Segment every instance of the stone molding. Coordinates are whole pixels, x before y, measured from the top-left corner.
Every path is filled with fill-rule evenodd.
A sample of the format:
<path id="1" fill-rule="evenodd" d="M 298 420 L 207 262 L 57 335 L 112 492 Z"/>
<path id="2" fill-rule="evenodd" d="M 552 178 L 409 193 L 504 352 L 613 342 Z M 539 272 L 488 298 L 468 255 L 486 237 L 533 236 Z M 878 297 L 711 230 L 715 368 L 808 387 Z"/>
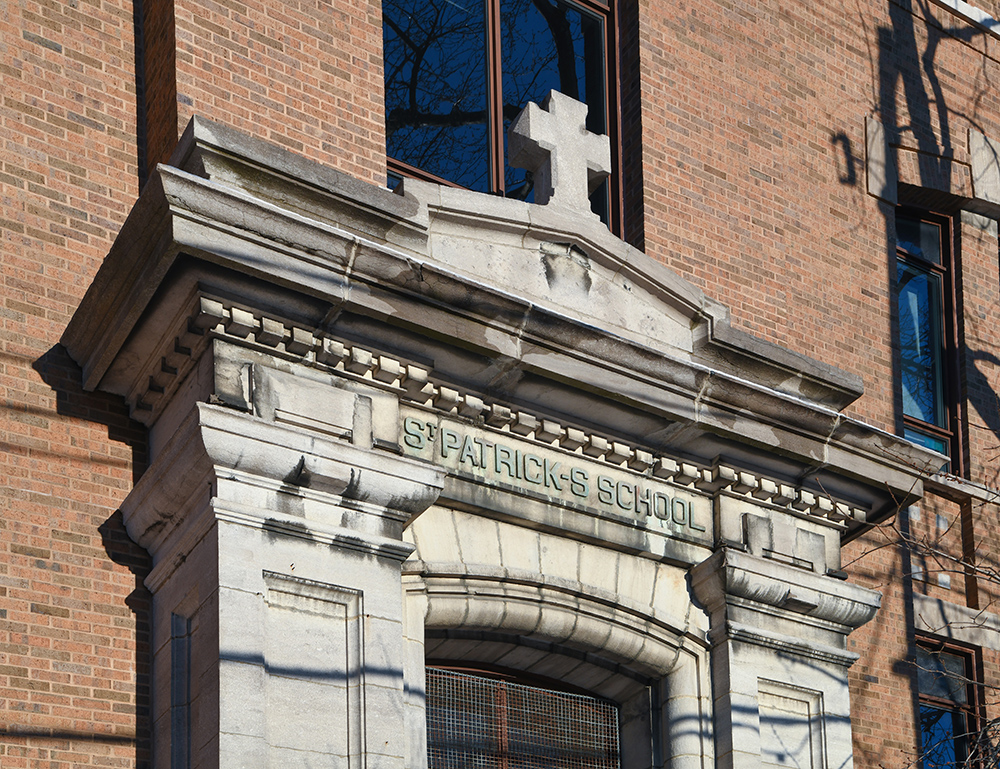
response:
<path id="1" fill-rule="evenodd" d="M 265 586 L 264 600 L 269 608 L 317 616 L 328 622 L 328 631 L 339 631 L 339 656 L 343 660 L 344 692 L 346 703 L 346 757 L 340 758 L 347 769 L 363 769 L 367 764 L 365 752 L 367 746 L 365 696 L 366 673 L 365 656 L 365 612 L 364 591 L 264 570 L 262 575 Z M 269 677 L 264 680 L 265 689 L 275 681 Z M 295 643 L 291 641 L 282 645 L 286 649 Z M 289 655 L 295 663 L 301 664 L 301 660 Z M 276 679 L 282 683 L 287 679 L 287 675 Z"/>
<path id="2" fill-rule="evenodd" d="M 880 606 L 880 594 L 871 590 L 816 574 L 772 560 L 750 555 L 731 548 L 723 548 L 692 570 L 692 588 L 699 601 L 713 614 L 736 601 L 760 605 L 796 616 L 796 621 L 801 622 L 803 616 L 830 625 L 830 629 L 844 634 L 870 621 Z"/>
<path id="3" fill-rule="evenodd" d="M 740 642 L 782 653 L 790 653 L 802 658 L 816 661 L 821 663 L 847 667 L 851 666 L 860 657 L 857 653 L 845 651 L 839 646 L 823 643 L 814 639 L 802 640 L 794 636 L 771 632 L 761 628 L 731 621 L 726 624 L 725 633 L 712 634 L 712 640 L 721 643 L 723 635 L 726 642 Z"/>
<path id="4" fill-rule="evenodd" d="M 218 519 L 400 561 L 412 553 L 412 547 L 399 539 L 405 522 L 434 502 L 444 483 L 442 470 L 388 452 L 358 448 L 351 444 L 271 423 L 219 406 L 198 403 L 120 507 L 129 536 L 154 556 L 154 567 L 146 581 L 151 589 L 162 583 Z M 296 514 L 283 513 L 282 496 L 298 499 Z M 184 478 L 184 483 L 164 482 L 166 478 Z"/>
<path id="5" fill-rule="evenodd" d="M 596 653 L 641 674 L 657 679 L 671 672 L 685 643 L 704 649 L 704 643 L 685 636 L 686 627 L 673 628 L 653 616 L 650 610 L 620 604 L 612 596 L 600 595 L 581 584 L 571 586 L 538 574 L 519 575 L 484 569 L 459 569 L 456 564 L 428 564 L 418 562 L 407 565 L 403 573 L 420 576 L 427 598 L 425 629 L 472 630 L 494 630 L 565 645 L 569 647 Z"/>
<path id="6" fill-rule="evenodd" d="M 365 237 L 384 238 L 389 244 L 427 255 L 435 221 L 470 224 L 484 233 L 522 231 L 545 244 L 576 247 L 623 279 L 629 291 L 636 287 L 696 320 L 708 346 L 717 345 L 725 357 L 716 359 L 721 363 L 738 355 L 761 375 L 765 369 L 781 368 L 771 384 L 780 389 L 795 384 L 822 395 L 820 401 L 845 405 L 863 394 L 861 378 L 732 328 L 728 309 L 676 274 L 610 233 L 606 226 L 589 213 L 575 215 L 520 201 L 405 178 L 394 194 L 297 156 L 283 148 L 195 115 L 187 127 L 169 164 L 189 173 L 246 190 L 266 200 L 322 221 L 342 224 Z"/>
<path id="7" fill-rule="evenodd" d="M 1000 38 L 1000 22 L 984 11 L 962 0 L 933 0 L 937 4 L 948 9 L 961 19 L 975 26 L 980 28 L 994 37 Z"/>

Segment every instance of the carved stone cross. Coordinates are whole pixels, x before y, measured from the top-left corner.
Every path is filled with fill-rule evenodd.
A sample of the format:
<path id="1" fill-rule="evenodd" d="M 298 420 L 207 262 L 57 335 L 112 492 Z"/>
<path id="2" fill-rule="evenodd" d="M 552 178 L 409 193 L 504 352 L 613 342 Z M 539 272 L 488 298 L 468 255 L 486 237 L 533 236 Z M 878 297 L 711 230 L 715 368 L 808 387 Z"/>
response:
<path id="1" fill-rule="evenodd" d="M 608 137 L 587 132 L 585 124 L 588 109 L 587 105 L 552 89 L 542 107 L 530 102 L 508 129 L 508 153 L 511 166 L 531 171 L 534 179 L 534 199 L 537 204 L 549 204 L 578 213 L 591 213 L 589 195 L 611 171 L 610 141 Z"/>

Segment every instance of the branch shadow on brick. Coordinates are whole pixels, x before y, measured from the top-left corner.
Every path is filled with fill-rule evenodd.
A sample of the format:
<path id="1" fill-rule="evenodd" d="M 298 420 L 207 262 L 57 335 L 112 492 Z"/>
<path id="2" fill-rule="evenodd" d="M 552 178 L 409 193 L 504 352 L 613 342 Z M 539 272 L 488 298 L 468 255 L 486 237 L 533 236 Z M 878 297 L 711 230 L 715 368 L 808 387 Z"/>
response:
<path id="1" fill-rule="evenodd" d="M 130 539 L 125 529 L 121 512 L 115 510 L 98 528 L 104 549 L 112 562 L 128 569 L 134 576 L 134 588 L 123 601 L 134 614 L 135 630 L 135 703 L 119 702 L 114 707 L 135 708 L 136 734 L 131 736 L 111 735 L 73 731 L 36 733 L 30 730 L 22 730 L 16 734 L 5 732 L 8 737 L 45 737 L 135 745 L 135 766 L 141 769 L 151 766 L 151 688 L 152 660 L 151 637 L 152 607 L 151 595 L 143 583 L 152 566 L 150 555 Z M 148 453 L 146 428 L 130 419 L 127 407 L 121 398 L 104 393 L 83 391 L 82 373 L 61 345 L 55 345 L 34 362 L 33 367 L 43 380 L 55 392 L 57 413 L 67 418 L 105 426 L 110 442 L 127 445 L 131 450 L 132 483 L 136 482 L 145 469 Z"/>

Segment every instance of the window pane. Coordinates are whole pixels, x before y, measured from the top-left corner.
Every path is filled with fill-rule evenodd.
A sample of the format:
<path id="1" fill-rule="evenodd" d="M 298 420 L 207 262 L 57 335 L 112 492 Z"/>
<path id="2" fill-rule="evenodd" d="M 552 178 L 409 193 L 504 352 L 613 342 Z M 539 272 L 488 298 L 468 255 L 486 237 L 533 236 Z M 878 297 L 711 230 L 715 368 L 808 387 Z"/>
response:
<path id="1" fill-rule="evenodd" d="M 937 426 L 946 427 L 946 418 L 944 405 L 941 288 L 939 276 L 916 267 L 899 259 L 897 293 L 903 410 L 906 415 Z"/>
<path id="2" fill-rule="evenodd" d="M 483 0 L 383 0 L 387 153 L 391 157 L 463 186 L 480 191 L 489 190 L 487 124 L 485 11 Z"/>
<path id="3" fill-rule="evenodd" d="M 941 265 L 941 229 L 939 225 L 929 222 L 897 215 L 896 219 L 897 247 L 911 255 L 919 257 L 936 264 Z"/>
<path id="4" fill-rule="evenodd" d="M 957 704 L 967 704 L 968 673 L 966 667 L 966 660 L 963 656 L 940 651 L 934 652 L 918 646 L 916 658 L 918 678 L 918 690 L 921 695 L 949 700 Z"/>
<path id="5" fill-rule="evenodd" d="M 954 769 L 965 761 L 968 755 L 968 729 L 964 715 L 961 711 L 937 707 L 924 703 L 920 703 L 920 717 L 923 769 Z"/>
<path id="6" fill-rule="evenodd" d="M 556 90 L 588 104 L 587 129 L 600 135 L 607 132 L 604 43 L 605 33 L 603 20 L 599 17 L 582 11 L 570 4 L 553 0 L 504 0 L 501 4 L 501 28 L 504 138 L 506 159 L 506 129 L 528 102 L 541 103 L 551 90 Z M 508 167 L 505 161 L 505 188 L 510 196 L 523 197 L 525 171 Z"/>
<path id="7" fill-rule="evenodd" d="M 903 437 L 912 442 L 943 454 L 950 456 L 950 446 L 947 440 L 931 435 L 921 431 L 912 429 L 907 427 L 903 431 Z M 949 465 L 945 465 L 942 469 L 947 472 Z"/>

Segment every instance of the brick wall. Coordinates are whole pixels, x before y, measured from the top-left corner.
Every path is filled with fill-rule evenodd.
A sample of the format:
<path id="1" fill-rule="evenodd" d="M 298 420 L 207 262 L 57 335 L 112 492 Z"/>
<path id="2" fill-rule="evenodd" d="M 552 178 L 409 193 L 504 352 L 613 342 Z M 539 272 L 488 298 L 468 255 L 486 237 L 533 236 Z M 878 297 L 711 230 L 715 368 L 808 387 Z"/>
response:
<path id="1" fill-rule="evenodd" d="M 943 180 L 950 166 L 937 158 L 967 160 L 967 127 L 972 123 L 989 135 L 1000 135 L 1000 96 L 995 88 L 997 42 L 934 6 L 929 22 L 892 3 L 866 3 L 863 9 L 832 2 L 743 4 L 726 2 L 643 3 L 639 23 L 642 97 L 644 236 L 647 251 L 730 306 L 736 323 L 748 330 L 863 376 L 868 393 L 850 412 L 895 431 L 891 381 L 889 268 L 892 252 L 891 209 L 866 194 L 864 119 L 870 114 L 889 124 L 894 140 L 921 150 L 913 182 L 930 186 L 967 184 L 967 175 Z"/>
<path id="2" fill-rule="evenodd" d="M 114 508 L 127 492 L 144 454 L 144 438 L 118 399 L 81 392 L 79 370 L 56 343 L 138 193 L 132 3 L 88 0 L 55 3 L 30 1 L 5 5 L 0 16 L 0 68 L 2 103 L 0 118 L 0 371 L 0 491 L 0 763 L 5 769 L 29 766 L 63 767 L 131 765 L 149 747 L 135 737 L 149 699 L 144 651 L 147 595 L 141 585 L 146 558 L 125 536 Z"/>
<path id="3" fill-rule="evenodd" d="M 178 131 L 182 130 L 192 115 L 199 114 L 268 140 L 372 183 L 385 184 L 386 176 L 383 106 L 382 34 L 380 4 L 374 0 L 296 0 L 279 3 L 258 0 L 251 2 L 177 0 L 174 4 L 176 47 L 176 88 Z"/>
<path id="4" fill-rule="evenodd" d="M 626 13 L 638 44 L 639 97 L 623 108 L 641 110 L 641 161 L 626 155 L 625 168 L 643 210 L 629 239 L 730 307 L 737 326 L 862 376 L 867 393 L 847 412 L 895 433 L 898 413 L 892 346 L 892 266 L 895 259 L 894 207 L 867 195 L 865 117 L 882 121 L 897 151 L 902 201 L 951 207 L 972 194 L 967 139 L 969 127 L 1000 137 L 1000 42 L 934 4 L 865 3 L 859 8 L 837 3 L 679 3 L 651 0 Z M 917 544 L 905 541 L 895 520 L 848 546 L 844 553 L 853 580 L 884 592 L 879 618 L 852 636 L 852 649 L 863 655 L 851 672 L 857 767 L 911 766 L 919 753 L 913 657 L 912 591 L 995 612 L 1000 592 L 997 564 L 998 508 L 989 501 L 958 505 L 931 493 L 922 504 L 924 528 L 907 531 Z M 959 236 L 963 386 L 970 478 L 995 488 L 1000 440 L 997 316 L 998 306 L 997 239 L 969 217 L 955 217 Z M 969 592 L 959 562 L 964 552 L 980 569 Z M 995 683 L 996 653 L 983 652 L 986 680 Z M 920 559 L 928 579 L 911 580 L 910 570 Z M 944 553 L 921 559 L 912 551 Z M 977 5 L 996 14 L 995 2 Z M 938 514 L 950 524 L 938 530 Z"/>
<path id="5" fill-rule="evenodd" d="M 895 534 L 890 530 L 877 530 L 847 548 L 844 553 L 845 563 L 851 563 L 852 579 L 882 592 L 882 606 L 876 619 L 851 635 L 847 648 L 861 657 L 850 670 L 852 721 L 855 766 L 859 769 L 879 767 L 908 767 L 916 757 L 917 734 L 914 727 L 915 700 L 912 669 L 905 663 L 912 649 L 913 633 L 907 631 L 908 624 L 904 578 L 910 569 L 900 548 L 890 546 Z"/>

